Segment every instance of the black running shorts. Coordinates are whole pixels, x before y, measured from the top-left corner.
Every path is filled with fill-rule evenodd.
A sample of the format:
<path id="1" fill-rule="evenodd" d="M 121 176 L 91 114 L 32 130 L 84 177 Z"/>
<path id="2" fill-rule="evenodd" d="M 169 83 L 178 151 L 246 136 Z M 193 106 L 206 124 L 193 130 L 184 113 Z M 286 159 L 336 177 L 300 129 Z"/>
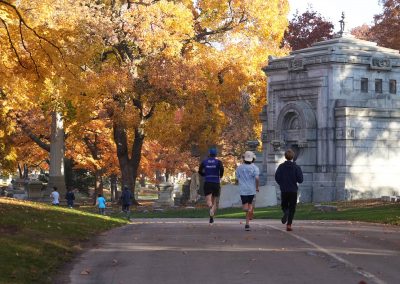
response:
<path id="1" fill-rule="evenodd" d="M 241 195 L 242 205 L 243 203 L 243 205 L 247 203 L 248 204 L 252 204 L 253 200 L 255 195 Z"/>
<path id="2" fill-rule="evenodd" d="M 219 183 L 205 182 L 204 185 L 204 192 L 205 196 L 212 194 L 213 197 L 219 197 L 220 195 L 220 185 Z"/>

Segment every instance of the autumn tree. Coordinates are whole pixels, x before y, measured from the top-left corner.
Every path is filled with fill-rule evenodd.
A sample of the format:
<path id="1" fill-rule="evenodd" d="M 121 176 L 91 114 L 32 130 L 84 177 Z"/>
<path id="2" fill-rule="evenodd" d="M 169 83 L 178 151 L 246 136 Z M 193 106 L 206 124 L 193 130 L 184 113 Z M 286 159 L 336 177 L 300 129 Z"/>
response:
<path id="1" fill-rule="evenodd" d="M 104 179 L 119 174 L 118 163 L 116 153 L 115 145 L 112 139 L 112 131 L 110 123 L 106 120 L 101 119 L 102 115 L 93 111 L 89 121 L 84 122 L 80 121 L 74 121 L 69 127 L 69 136 L 67 142 L 67 151 L 66 156 L 74 160 L 74 168 L 79 169 L 84 169 L 91 173 L 94 177 L 95 184 L 94 185 L 95 192 L 94 197 L 96 198 L 98 193 L 103 193 Z"/>
<path id="2" fill-rule="evenodd" d="M 88 13 L 92 16 L 93 23 L 89 27 L 88 31 L 103 47 L 97 59 L 88 63 L 88 78 L 90 85 L 98 87 L 86 92 L 93 99 L 91 105 L 101 101 L 107 108 L 110 117 L 113 121 L 113 132 L 123 183 L 134 190 L 135 182 L 142 156 L 142 151 L 145 138 L 156 139 L 148 129 L 155 126 L 152 122 L 159 113 L 167 112 L 171 114 L 179 110 L 183 111 L 181 133 L 176 136 L 177 141 L 188 141 L 185 146 L 190 147 L 196 134 L 197 144 L 204 148 L 208 145 L 221 143 L 220 138 L 227 121 L 222 108 L 246 93 L 252 97 L 262 97 L 265 89 L 265 82 L 260 67 L 266 62 L 268 54 L 276 54 L 280 52 L 279 45 L 282 39 L 283 31 L 287 23 L 286 16 L 288 9 L 287 1 L 194 1 L 189 0 L 177 1 L 156 1 L 107 1 L 87 4 Z M 168 129 L 169 125 L 165 123 L 159 129 Z"/>
<path id="3" fill-rule="evenodd" d="M 79 88 L 76 79 L 81 69 L 80 59 L 90 52 L 82 52 L 82 41 L 87 42 L 86 38 L 78 37 L 83 34 L 79 29 L 82 19 L 77 9 L 81 6 L 75 1 L 49 1 L 0 1 L 0 52 L 2 60 L 0 64 L 0 86 L 9 107 L 7 116 L 12 118 L 17 125 L 23 130 L 27 130 L 26 135 L 46 151 L 50 151 L 50 164 L 57 165 L 56 171 L 63 171 L 59 156 L 63 156 L 63 143 L 59 143 L 55 152 L 60 152 L 61 154 L 54 155 L 54 143 L 48 144 L 40 138 L 38 134 L 31 131 L 29 121 L 25 116 L 28 111 L 35 108 L 54 118 L 52 122 L 57 132 L 51 134 L 59 133 L 62 139 L 63 133 L 59 123 L 66 111 L 68 103 L 68 96 L 72 93 L 78 92 Z"/>
<path id="4" fill-rule="evenodd" d="M 378 45 L 399 50 L 400 50 L 400 0 L 380 0 L 383 7 L 383 11 L 381 14 L 375 15 L 374 20 L 374 24 L 371 28 L 371 32 L 373 35 L 373 37 L 378 44 Z"/>
<path id="5" fill-rule="evenodd" d="M 374 41 L 376 40 L 371 30 L 371 26 L 367 25 L 368 24 L 364 24 L 362 25 L 354 28 L 349 32 L 358 39 L 370 41 Z"/>
<path id="6" fill-rule="evenodd" d="M 281 45 L 286 45 L 291 46 L 292 50 L 296 50 L 308 47 L 317 42 L 326 39 L 331 39 L 333 36 L 333 32 L 334 26 L 331 22 L 327 20 L 319 13 L 313 10 L 310 6 L 306 11 L 301 14 L 297 10 L 293 17 L 290 21 L 287 29 L 285 32 L 283 41 Z"/>
<path id="7" fill-rule="evenodd" d="M 4 173 L 12 172 L 15 168 L 16 162 L 16 150 L 13 146 L 12 139 L 12 135 L 14 131 L 14 123 L 11 119 L 9 115 L 9 108 L 8 103 L 4 96 L 5 96 L 0 87 L 0 171 Z"/>

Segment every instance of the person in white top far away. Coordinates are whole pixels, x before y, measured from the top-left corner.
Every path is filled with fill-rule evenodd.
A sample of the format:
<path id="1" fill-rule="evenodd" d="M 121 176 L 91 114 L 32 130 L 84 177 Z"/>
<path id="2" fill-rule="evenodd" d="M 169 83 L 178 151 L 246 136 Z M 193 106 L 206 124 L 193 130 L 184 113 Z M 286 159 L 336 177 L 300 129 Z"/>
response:
<path id="1" fill-rule="evenodd" d="M 59 194 L 57 190 L 57 187 L 54 186 L 53 188 L 53 192 L 50 195 L 50 196 L 52 199 L 52 204 L 58 206 L 59 204 Z"/>

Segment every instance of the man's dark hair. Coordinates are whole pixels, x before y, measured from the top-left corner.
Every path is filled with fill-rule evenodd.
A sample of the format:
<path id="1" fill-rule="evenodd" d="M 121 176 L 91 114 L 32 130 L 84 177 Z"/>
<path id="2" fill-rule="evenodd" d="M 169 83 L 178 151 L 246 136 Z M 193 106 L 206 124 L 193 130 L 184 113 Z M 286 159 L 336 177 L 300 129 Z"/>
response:
<path id="1" fill-rule="evenodd" d="M 288 149 L 285 153 L 285 156 L 286 160 L 290 161 L 291 159 L 292 161 L 295 155 L 293 150 L 292 149 Z"/>

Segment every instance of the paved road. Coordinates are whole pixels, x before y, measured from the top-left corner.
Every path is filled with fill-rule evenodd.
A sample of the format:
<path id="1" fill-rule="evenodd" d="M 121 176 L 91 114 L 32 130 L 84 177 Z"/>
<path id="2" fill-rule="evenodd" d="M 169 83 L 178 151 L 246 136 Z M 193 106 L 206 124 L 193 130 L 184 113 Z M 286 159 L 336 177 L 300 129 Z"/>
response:
<path id="1" fill-rule="evenodd" d="M 335 283 L 345 284 L 350 283 L 400 283 L 400 227 L 337 221 L 295 221 L 293 233 L 284 231 L 284 226 L 275 220 L 254 220 L 250 232 L 244 231 L 244 225 L 238 220 L 227 220 L 217 219 L 211 227 L 205 219 L 136 219 L 133 224 L 110 231 L 99 238 L 99 245 L 78 257 L 65 276 L 66 283 L 80 284 L 93 283 L 121 284 L 126 283 L 149 284 L 164 283 L 178 284 L 182 283 L 201 284 L 227 283 L 231 284 L 254 283 L 322 283 L 326 284 Z"/>

